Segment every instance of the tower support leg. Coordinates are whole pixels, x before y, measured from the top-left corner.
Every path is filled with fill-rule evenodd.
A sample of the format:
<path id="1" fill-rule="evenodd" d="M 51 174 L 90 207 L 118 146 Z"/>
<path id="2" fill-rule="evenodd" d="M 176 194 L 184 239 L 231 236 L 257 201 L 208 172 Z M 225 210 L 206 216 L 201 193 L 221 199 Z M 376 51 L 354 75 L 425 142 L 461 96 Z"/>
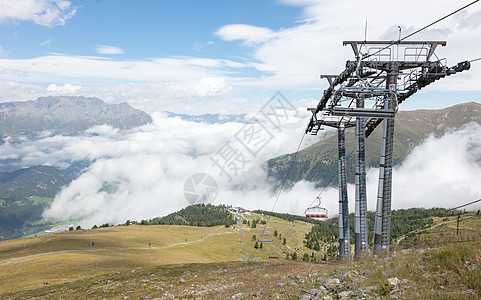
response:
<path id="1" fill-rule="evenodd" d="M 379 180 L 376 212 L 375 219 L 374 239 L 373 254 L 379 254 L 382 252 L 389 251 L 390 245 L 391 210 L 392 180 L 393 147 L 394 135 L 394 118 L 383 120 L 383 136 L 381 152 Z M 389 89 L 396 93 L 397 77 L 397 70 L 395 62 L 391 62 L 386 82 L 388 90 Z M 384 109 L 394 109 L 397 104 L 394 92 L 385 99 Z"/>
<path id="2" fill-rule="evenodd" d="M 350 242 L 349 219 L 348 200 L 347 187 L 346 164 L 345 141 L 345 128 L 341 126 L 338 130 L 338 141 L 339 163 L 339 255 L 340 259 L 350 259 Z"/>
<path id="3" fill-rule="evenodd" d="M 365 118 L 361 117 L 356 117 L 356 147 L 355 170 L 355 175 L 356 191 L 355 198 L 355 226 L 354 230 L 355 236 L 355 257 L 358 257 L 368 252 L 368 237 L 367 214 L 366 178 L 365 155 Z M 360 98 L 355 100 L 357 108 L 364 108 L 364 99 Z"/>

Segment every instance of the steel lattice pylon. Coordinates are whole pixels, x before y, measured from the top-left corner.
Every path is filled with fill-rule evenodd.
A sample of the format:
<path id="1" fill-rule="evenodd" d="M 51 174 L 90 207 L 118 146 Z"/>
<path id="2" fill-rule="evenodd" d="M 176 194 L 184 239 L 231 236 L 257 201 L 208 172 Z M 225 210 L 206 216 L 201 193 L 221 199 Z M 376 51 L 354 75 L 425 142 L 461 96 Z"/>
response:
<path id="1" fill-rule="evenodd" d="M 325 126 L 341 129 L 344 137 L 344 128 L 356 127 L 356 175 L 355 246 L 355 257 L 368 251 L 367 230 L 367 199 L 366 190 L 365 147 L 364 140 L 383 122 L 383 141 L 382 139 L 376 214 L 374 230 L 374 243 L 373 250 L 375 254 L 389 250 L 390 240 L 390 231 L 394 129 L 394 117 L 400 104 L 419 90 L 437 80 L 470 69 L 470 63 L 465 61 L 451 67 L 447 66 L 446 59 L 439 59 L 435 53 L 437 47 L 446 45 L 446 41 L 344 41 L 343 45 L 351 45 L 356 60 L 347 61 L 345 70 L 338 75 L 321 75 L 328 80 L 329 85 L 315 108 L 307 108 L 313 113 L 306 130 L 314 135 Z M 346 167 L 340 163 L 339 168 L 340 214 L 339 230 L 341 258 L 347 255 L 349 241 L 346 237 L 348 215 L 347 182 L 342 179 Z M 345 146 L 343 140 L 339 139 L 339 152 L 341 161 L 341 148 Z"/>
<path id="2" fill-rule="evenodd" d="M 350 242 L 349 217 L 348 202 L 347 185 L 346 162 L 345 137 L 345 128 L 342 126 L 338 128 L 338 142 L 339 162 L 338 160 L 339 168 L 339 229 L 339 254 L 340 258 L 344 259 L 350 257 Z"/>
<path id="3" fill-rule="evenodd" d="M 355 220 L 354 224 L 355 242 L 355 255 L 358 256 L 368 251 L 368 240 L 367 209 L 366 180 L 365 155 L 365 118 L 361 117 L 356 117 L 356 146 L 355 169 L 355 182 L 356 186 L 355 203 Z M 364 99 L 358 98 L 356 101 L 356 108 L 364 108 Z"/>

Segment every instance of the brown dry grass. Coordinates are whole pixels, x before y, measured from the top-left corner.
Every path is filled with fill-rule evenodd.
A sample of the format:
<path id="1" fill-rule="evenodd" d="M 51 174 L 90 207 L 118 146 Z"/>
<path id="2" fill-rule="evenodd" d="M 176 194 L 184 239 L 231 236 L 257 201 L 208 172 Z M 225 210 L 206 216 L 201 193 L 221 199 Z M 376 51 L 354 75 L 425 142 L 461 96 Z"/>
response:
<path id="1" fill-rule="evenodd" d="M 280 262 L 249 263 L 235 262 L 200 264 L 191 264 L 171 265 L 129 269 L 62 284 L 51 286 L 42 286 L 35 289 L 0 295 L 4 298 L 23 299 L 34 297 L 72 299 L 117 299 L 127 297 L 131 299 L 137 299 L 147 296 L 154 298 L 176 297 L 178 299 L 200 298 L 205 299 L 226 299 L 242 292 L 241 298 L 259 297 L 264 298 L 273 298 L 278 297 L 287 299 L 292 295 L 299 293 L 304 281 L 301 277 L 309 278 L 309 274 L 314 274 L 331 271 L 335 264 L 315 264 L 299 262 L 285 261 Z M 280 282 L 287 283 L 284 288 L 279 287 Z M 181 283 L 180 278 L 186 281 Z"/>
<path id="2" fill-rule="evenodd" d="M 222 226 L 208 228 L 204 227 L 162 225 L 155 226 L 124 226 L 64 232 L 33 238 L 19 239 L 0 242 L 0 293 L 32 289 L 42 286 L 45 281 L 51 285 L 60 284 L 113 272 L 142 267 L 187 263 L 213 263 L 233 261 L 240 261 L 242 255 L 247 255 L 265 260 L 271 252 L 290 253 L 297 242 L 293 240 L 301 237 L 311 228 L 311 224 L 297 222 L 294 230 L 289 233 L 288 245 L 284 246 L 278 238 L 272 243 L 265 243 L 263 250 L 253 248 L 254 243 L 251 239 L 252 235 L 262 233 L 262 228 L 253 229 L 243 225 L 241 230 L 245 232 L 242 246 L 239 240 L 240 235 L 238 228 L 226 228 Z M 286 233 L 293 223 L 273 218 L 265 233 L 273 234 L 274 229 Z M 96 243 L 93 252 L 92 242 Z"/>

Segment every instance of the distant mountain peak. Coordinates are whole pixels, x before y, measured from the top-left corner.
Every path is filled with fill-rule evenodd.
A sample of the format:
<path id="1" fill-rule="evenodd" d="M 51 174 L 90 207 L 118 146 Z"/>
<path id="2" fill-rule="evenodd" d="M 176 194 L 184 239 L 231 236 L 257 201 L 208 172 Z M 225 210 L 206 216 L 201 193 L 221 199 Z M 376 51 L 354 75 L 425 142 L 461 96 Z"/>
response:
<path id="1" fill-rule="evenodd" d="M 12 102 L 0 103 L 0 131 L 3 136 L 15 135 L 22 135 L 34 137 L 39 133 L 43 131 L 49 131 L 55 134 L 74 135 L 84 131 L 93 126 L 107 124 L 116 128 L 122 129 L 129 129 L 153 122 L 151 116 L 140 110 L 132 108 L 128 103 L 124 102 L 120 104 L 109 104 L 95 97 L 71 96 L 49 96 L 47 97 L 40 97 L 36 100 Z"/>
<path id="2" fill-rule="evenodd" d="M 40 97 L 36 100 L 32 100 L 34 107 L 40 110 L 47 110 L 49 111 L 62 108 L 63 107 L 72 107 L 80 105 L 102 106 L 103 105 L 108 104 L 103 101 L 99 99 L 94 97 L 72 96 L 48 96 L 46 97 Z"/>
<path id="3" fill-rule="evenodd" d="M 180 114 L 167 111 L 166 112 L 169 118 L 178 117 L 183 120 L 192 122 L 201 123 L 213 124 L 218 123 L 222 124 L 230 122 L 243 123 L 248 123 L 247 116 L 246 114 L 240 114 L 236 115 L 232 114 L 210 114 L 210 113 L 199 115 L 194 115 Z"/>

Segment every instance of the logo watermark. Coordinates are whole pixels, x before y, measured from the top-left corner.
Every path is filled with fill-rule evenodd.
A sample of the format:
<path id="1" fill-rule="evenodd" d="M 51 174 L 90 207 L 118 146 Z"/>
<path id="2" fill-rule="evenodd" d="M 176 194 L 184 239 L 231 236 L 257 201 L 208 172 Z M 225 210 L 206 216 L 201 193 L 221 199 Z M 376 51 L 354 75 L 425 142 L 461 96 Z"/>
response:
<path id="1" fill-rule="evenodd" d="M 210 203 L 215 200 L 218 192 L 218 188 L 216 180 L 210 175 L 206 173 L 196 173 L 189 177 L 184 184 L 184 188 L 183 190 L 185 199 L 191 204 L 197 204 L 202 203 L 206 204 Z"/>

